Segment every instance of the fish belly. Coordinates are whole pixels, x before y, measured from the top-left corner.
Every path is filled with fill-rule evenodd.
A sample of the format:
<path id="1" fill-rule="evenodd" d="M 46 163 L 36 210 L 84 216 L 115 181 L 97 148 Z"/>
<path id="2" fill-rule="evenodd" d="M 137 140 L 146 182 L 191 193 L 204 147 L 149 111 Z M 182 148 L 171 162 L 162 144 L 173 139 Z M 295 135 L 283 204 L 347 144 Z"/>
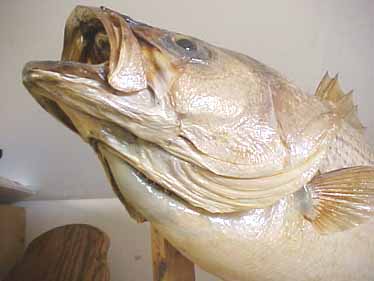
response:
<path id="1" fill-rule="evenodd" d="M 187 257 L 200 267 L 226 281 L 277 281 L 281 280 L 294 281 L 315 281 L 319 280 L 350 281 L 374 281 L 374 238 L 372 234 L 374 230 L 374 222 L 370 222 L 347 231 L 328 235 L 321 235 L 314 230 L 310 223 L 305 220 L 294 205 L 293 195 L 281 200 L 273 206 L 265 209 L 254 209 L 241 213 L 226 215 L 217 215 L 205 214 L 166 194 L 150 183 L 141 178 L 134 170 L 120 159 L 113 155 L 107 155 L 106 158 L 111 168 L 112 173 L 123 195 L 142 214 L 177 248 Z"/>

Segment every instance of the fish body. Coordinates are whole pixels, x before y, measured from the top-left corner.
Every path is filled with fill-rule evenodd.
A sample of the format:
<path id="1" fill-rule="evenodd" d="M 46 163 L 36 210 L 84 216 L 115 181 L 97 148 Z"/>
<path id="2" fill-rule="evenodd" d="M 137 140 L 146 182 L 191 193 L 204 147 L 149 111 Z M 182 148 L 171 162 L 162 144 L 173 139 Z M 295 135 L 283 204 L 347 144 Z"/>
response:
<path id="1" fill-rule="evenodd" d="M 374 154 L 364 138 L 363 127 L 357 117 L 351 93 L 346 94 L 340 89 L 337 79 L 325 74 L 314 96 L 308 95 L 276 71 L 247 56 L 217 47 L 192 37 L 152 27 L 108 9 L 78 6 L 67 20 L 62 60 L 57 62 L 31 62 L 24 67 L 24 84 L 41 106 L 94 147 L 116 193 L 133 217 L 139 221 L 148 220 L 177 248 L 199 266 L 227 281 L 268 280 L 373 280 L 374 238 L 370 234 L 374 228 L 372 220 L 374 199 Z"/>
<path id="2" fill-rule="evenodd" d="M 374 276 L 372 268 L 374 260 L 373 254 L 374 242 L 372 235 L 374 224 L 368 223 L 346 231 L 328 235 L 322 235 L 301 215 L 293 195 L 283 198 L 271 207 L 251 210 L 237 214 L 221 215 L 211 215 L 199 212 L 178 200 L 174 200 L 142 180 L 136 172 L 131 169 L 124 168 L 122 163 L 118 163 L 119 159 L 112 159 L 112 167 L 119 167 L 117 180 L 123 183 L 124 187 L 121 191 L 148 220 L 177 248 L 192 261 L 205 270 L 219 277 L 223 280 L 307 280 L 337 280 L 341 281 L 356 280 L 372 280 Z"/>

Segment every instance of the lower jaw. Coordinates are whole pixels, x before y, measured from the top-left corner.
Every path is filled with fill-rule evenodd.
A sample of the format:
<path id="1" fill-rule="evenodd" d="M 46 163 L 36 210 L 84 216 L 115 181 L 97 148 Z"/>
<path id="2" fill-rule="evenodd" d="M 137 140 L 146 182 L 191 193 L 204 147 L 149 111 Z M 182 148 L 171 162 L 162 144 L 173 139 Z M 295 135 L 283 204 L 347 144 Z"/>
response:
<path id="1" fill-rule="evenodd" d="M 79 133 L 72 121 L 57 102 L 52 99 L 48 98 L 39 92 L 43 89 L 39 89 L 37 94 L 32 94 L 32 95 L 37 102 L 41 105 L 41 107 L 61 122 L 71 130 L 79 134 Z"/>
<path id="2" fill-rule="evenodd" d="M 160 185 L 150 179 L 140 171 L 135 168 L 135 156 L 119 150 L 124 150 L 131 143 L 136 141 L 137 137 L 128 131 L 121 127 L 108 121 L 102 120 L 72 107 L 62 102 L 53 100 L 40 94 L 34 97 L 41 104 L 43 108 L 49 112 L 70 129 L 78 134 L 86 142 L 91 145 L 99 157 L 103 165 L 107 175 L 115 192 L 124 204 L 127 201 L 123 193 L 120 189 L 130 184 L 138 188 L 145 188 L 161 194 L 188 206 L 190 205 Z M 121 159 L 121 167 L 122 173 L 128 175 L 128 179 L 121 178 L 123 183 L 120 183 L 118 179 L 113 176 L 112 168 L 107 158 L 115 158 Z M 109 131 L 116 134 L 116 137 L 110 136 Z M 117 140 L 122 139 L 122 143 Z"/>
<path id="3" fill-rule="evenodd" d="M 179 200 L 158 184 L 150 180 L 143 174 L 131 165 L 118 153 L 107 145 L 103 143 L 92 140 L 91 144 L 96 152 L 103 166 L 107 176 L 115 193 L 126 208 L 130 216 L 138 222 L 150 221 L 152 224 L 158 221 L 160 217 L 166 217 L 164 214 L 159 217 L 157 214 L 159 212 L 163 213 L 165 208 L 163 208 L 157 201 L 177 202 L 175 203 L 180 204 Z"/>
<path id="4" fill-rule="evenodd" d="M 122 186 L 126 186 L 125 182 L 129 183 L 130 182 L 137 186 L 162 193 L 166 196 L 172 197 L 176 200 L 181 200 L 178 198 L 169 191 L 160 185 L 150 179 L 144 174 L 140 171 L 135 168 L 127 158 L 113 148 L 102 142 L 91 138 L 90 144 L 98 155 L 111 182 L 114 189 L 118 189 Z M 110 163 L 115 163 L 117 170 L 121 170 L 124 172 L 120 175 L 123 180 L 119 180 L 114 176 L 113 169 L 113 164 L 111 165 Z M 124 179 L 123 175 L 127 175 L 129 177 Z"/>

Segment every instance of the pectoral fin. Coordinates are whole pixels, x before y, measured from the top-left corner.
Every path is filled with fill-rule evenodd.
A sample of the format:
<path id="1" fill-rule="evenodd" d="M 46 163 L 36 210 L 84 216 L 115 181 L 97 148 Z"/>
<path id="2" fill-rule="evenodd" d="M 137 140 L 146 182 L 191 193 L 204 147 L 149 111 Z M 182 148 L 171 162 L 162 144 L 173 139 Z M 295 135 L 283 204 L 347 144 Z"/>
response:
<path id="1" fill-rule="evenodd" d="M 311 222 L 318 231 L 324 234 L 346 230 L 366 222 L 374 215 L 374 167 L 360 166 L 331 171 L 317 176 L 305 186 L 304 190 L 300 191 L 297 195 L 304 217 Z"/>

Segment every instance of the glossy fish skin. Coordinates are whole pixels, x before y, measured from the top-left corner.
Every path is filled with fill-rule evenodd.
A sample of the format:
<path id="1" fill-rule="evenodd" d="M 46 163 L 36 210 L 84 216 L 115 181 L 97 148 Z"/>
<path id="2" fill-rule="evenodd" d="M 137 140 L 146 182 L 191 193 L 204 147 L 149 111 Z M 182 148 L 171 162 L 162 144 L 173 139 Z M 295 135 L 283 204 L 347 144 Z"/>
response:
<path id="1" fill-rule="evenodd" d="M 374 188 L 373 152 L 366 143 L 350 95 L 343 94 L 335 80 L 325 76 L 314 96 L 308 96 L 277 72 L 249 57 L 211 45 L 194 38 L 148 26 L 105 8 L 77 7 L 67 21 L 62 62 L 36 62 L 27 64 L 24 69 L 24 84 L 39 103 L 55 117 L 77 133 L 95 149 L 117 194 L 135 219 L 151 221 L 172 244 L 202 268 L 228 281 L 237 280 L 373 280 L 374 246 L 372 215 Z"/>
<path id="2" fill-rule="evenodd" d="M 270 207 L 262 209 L 253 209 L 246 212 L 228 215 L 216 215 L 203 213 L 174 198 L 169 197 L 142 179 L 131 169 L 116 161 L 110 153 L 106 153 L 112 164 L 112 172 L 118 173 L 118 182 L 122 184 L 121 193 L 150 221 L 155 225 L 170 242 L 195 263 L 205 270 L 227 281 L 234 280 L 244 281 L 251 280 L 337 280 L 341 281 L 358 280 L 372 280 L 374 276 L 372 268 L 374 261 L 374 241 L 373 236 L 374 224 L 370 222 L 347 231 L 326 235 L 322 235 L 314 229 L 310 223 L 305 220 L 295 202 L 293 194 L 285 198 Z"/>

